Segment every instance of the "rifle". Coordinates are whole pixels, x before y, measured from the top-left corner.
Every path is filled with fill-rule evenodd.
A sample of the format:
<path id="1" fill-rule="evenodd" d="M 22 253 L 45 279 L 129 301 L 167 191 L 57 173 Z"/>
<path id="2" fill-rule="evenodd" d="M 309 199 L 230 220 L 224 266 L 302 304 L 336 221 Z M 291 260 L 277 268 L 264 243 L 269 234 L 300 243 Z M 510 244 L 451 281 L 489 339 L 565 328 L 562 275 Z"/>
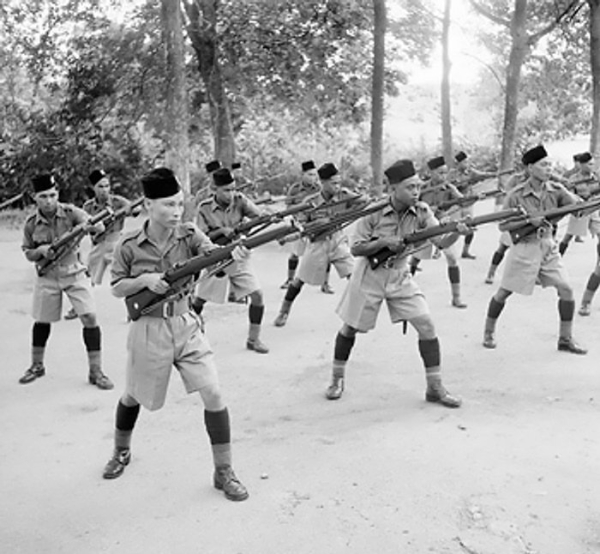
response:
<path id="1" fill-rule="evenodd" d="M 273 223 L 286 217 L 306 210 L 314 206 L 309 203 L 302 203 L 272 214 L 266 214 L 240 223 L 234 227 L 234 237 L 245 234 L 252 231 L 256 227 L 260 228 L 254 232 L 259 232 Z M 224 236 L 219 228 L 208 232 L 208 236 L 215 244 L 224 245 L 234 239 Z"/>
<path id="2" fill-rule="evenodd" d="M 418 231 L 412 233 L 403 237 L 403 241 L 406 246 L 424 241 L 437 236 L 457 232 L 459 224 L 466 224 L 470 227 L 474 227 L 488 223 L 514 218 L 523 215 L 523 210 L 520 208 L 514 208 L 472 217 L 468 217 L 461 220 L 446 223 L 434 226 Z M 376 269 L 387 260 L 394 256 L 407 256 L 410 252 L 397 253 L 386 247 L 384 247 L 375 253 L 367 257 L 371 269 Z"/>
<path id="3" fill-rule="evenodd" d="M 330 203 L 324 202 L 320 204 L 312 206 L 314 207 L 308 211 L 306 215 L 308 215 L 319 212 L 321 210 L 335 207 L 346 204 L 351 204 L 361 199 L 367 199 L 362 195 L 353 195 Z"/>
<path id="4" fill-rule="evenodd" d="M 131 320 L 135 321 L 175 295 L 179 293 L 178 286 L 182 285 L 181 281 L 211 266 L 231 259 L 231 254 L 236 247 L 241 244 L 247 248 L 252 249 L 271 241 L 280 239 L 298 229 L 294 223 L 281 226 L 265 232 L 216 249 L 209 253 L 196 256 L 174 266 L 165 272 L 162 278 L 171 286 L 165 294 L 158 294 L 147 288 L 141 290 L 125 298 L 126 307 Z"/>
<path id="5" fill-rule="evenodd" d="M 92 241 L 95 245 L 102 241 L 105 236 L 112 232 L 117 222 L 131 214 L 133 210 L 142 205 L 145 197 L 140 197 L 128 206 L 120 209 L 110 215 L 104 223 L 106 228 L 101 232 L 92 235 Z"/>
<path id="6" fill-rule="evenodd" d="M 467 207 L 475 203 L 480 200 L 503 195 L 505 192 L 499 189 L 495 189 L 495 190 L 484 192 L 477 195 L 467 196 L 446 201 L 439 204 L 434 207 L 441 211 L 445 211 L 455 206 L 460 207 Z"/>
<path id="7" fill-rule="evenodd" d="M 525 238 L 538 230 L 541 226 L 536 226 L 531 223 L 531 219 L 542 217 L 550 226 L 566 215 L 584 211 L 593 211 L 600 208 L 600 197 L 596 199 L 567 205 L 557 208 L 536 213 L 525 214 L 513 222 L 517 227 L 509 230 L 514 244 L 516 244 Z"/>
<path id="8" fill-rule="evenodd" d="M 22 192 L 6 200 L 0 204 L 0 210 L 1 210 L 11 205 L 19 200 L 26 197 L 24 192 Z"/>
<path id="9" fill-rule="evenodd" d="M 389 205 L 389 198 L 379 201 L 360 209 L 353 209 L 342 212 L 333 216 L 326 222 L 316 222 L 306 224 L 303 229 L 286 237 L 283 241 L 278 241 L 282 244 L 295 241 L 303 237 L 307 237 L 313 242 L 326 235 L 334 231 L 339 230 L 355 221 L 355 220 L 375 212 L 379 211 Z"/>
<path id="10" fill-rule="evenodd" d="M 36 263 L 36 268 L 38 276 L 43 276 L 65 256 L 70 251 L 74 248 L 87 232 L 88 227 L 101 222 L 112 214 L 112 210 L 106 208 L 99 212 L 87 221 L 76 226 L 56 239 L 50 246 L 48 253 L 52 255 L 51 259 L 47 257 Z"/>

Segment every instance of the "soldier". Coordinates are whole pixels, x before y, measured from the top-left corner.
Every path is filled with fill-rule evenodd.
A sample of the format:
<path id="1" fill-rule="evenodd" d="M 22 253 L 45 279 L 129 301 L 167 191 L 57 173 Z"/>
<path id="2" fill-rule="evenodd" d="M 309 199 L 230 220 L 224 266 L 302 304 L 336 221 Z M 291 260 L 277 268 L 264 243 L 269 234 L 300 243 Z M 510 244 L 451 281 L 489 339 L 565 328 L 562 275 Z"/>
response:
<path id="1" fill-rule="evenodd" d="M 229 413 L 222 398 L 212 350 L 201 328 L 199 319 L 189 308 L 188 297 L 191 285 L 188 281 L 177 295 L 131 323 L 127 342 L 128 354 L 126 388 L 117 405 L 113 455 L 105 467 L 103 474 L 104 479 L 114 479 L 122 475 L 131 458 L 131 437 L 141 406 L 152 411 L 160 409 L 164 404 L 170 373 L 173 365 L 178 369 L 188 393 L 198 392 L 204 404 L 204 422 L 211 443 L 214 465 L 213 483 L 229 500 L 240 501 L 248 499 L 248 492 L 233 471 L 232 463 Z M 173 172 L 166 168 L 157 168 L 142 178 L 142 182 L 148 219 L 141 228 L 125 235 L 115 249 L 111 286 L 116 297 L 127 297 L 146 288 L 158 294 L 166 293 L 170 285 L 162 279 L 164 271 L 176 264 L 213 249 L 215 245 L 192 223 L 183 223 L 184 197 L 180 186 Z M 239 249 L 233 256 L 245 256 L 243 249 Z"/>
<path id="2" fill-rule="evenodd" d="M 496 177 L 496 173 L 490 172 L 483 172 L 472 167 L 469 163 L 467 154 L 463 151 L 459 151 L 455 156 L 456 166 L 448 172 L 448 180 L 451 184 L 455 185 L 461 194 L 469 197 L 476 196 L 474 189 L 474 185 L 480 181 Z M 464 237 L 464 243 L 461 257 L 464 259 L 475 259 L 475 256 L 470 253 L 470 247 L 474 238 L 474 232 Z M 469 206 L 461 208 L 461 217 L 465 217 L 472 216 L 474 211 L 473 204 Z"/>
<path id="3" fill-rule="evenodd" d="M 307 243 L 305 251 L 301 259 L 298 274 L 288 287 L 278 315 L 274 322 L 274 326 L 281 327 L 286 324 L 293 303 L 305 283 L 312 285 L 321 285 L 324 281 L 329 265 L 333 265 L 337 271 L 340 278 L 348 278 L 352 272 L 353 260 L 350 251 L 346 234 L 341 230 L 333 230 Z M 307 198 L 324 206 L 314 217 L 325 219 L 334 215 L 335 211 L 342 211 L 349 206 L 343 203 L 329 210 L 326 205 L 343 200 L 347 198 L 355 200 L 356 195 L 341 186 L 341 177 L 337 168 L 333 163 L 325 163 L 318 170 L 322 189 L 318 194 Z"/>
<path id="4" fill-rule="evenodd" d="M 375 328 L 377 316 L 382 303 L 386 302 L 392 323 L 407 321 L 414 327 L 419 336 L 418 348 L 425 367 L 427 385 L 425 397 L 426 401 L 437 403 L 450 408 L 458 408 L 462 401 L 448 392 L 441 383 L 441 360 L 439 343 L 426 300 L 410 272 L 404 251 L 403 236 L 439 224 L 427 203 L 418 201 L 421 183 L 410 160 L 401 160 L 385 170 L 385 178 L 390 189 L 390 203 L 387 208 L 364 217 L 358 221 L 352 240 L 352 254 L 357 257 L 356 266 L 336 311 L 344 323 L 336 336 L 332 372 L 332 380 L 326 392 L 327 400 L 338 400 L 344 391 L 345 367 L 355 342 L 357 332 L 366 332 Z M 397 254 L 375 269 L 370 268 L 367 257 L 376 253 L 384 248 L 388 248 Z M 454 233 L 433 240 L 441 247 L 445 248 L 459 237 Z M 469 232 L 468 228 L 463 225 L 462 232 Z"/>
<path id="5" fill-rule="evenodd" d="M 312 159 L 301 163 L 302 174 L 301 181 L 291 185 L 286 194 L 286 206 L 289 207 L 302 203 L 309 196 L 313 196 L 320 192 L 321 188 L 316 167 Z M 282 289 L 287 289 L 294 279 L 299 262 L 300 257 L 304 251 L 306 246 L 306 240 L 300 239 L 286 244 L 287 248 L 290 252 L 288 260 L 288 273 L 286 281 L 281 286 Z"/>
<path id="6" fill-rule="evenodd" d="M 522 238 L 510 249 L 500 287 L 489 303 L 484 332 L 483 346 L 491 349 L 496 348 L 495 330 L 497 321 L 505 305 L 507 298 L 514 292 L 527 295 L 532 294 L 537 278 L 542 286 L 552 286 L 556 288 L 559 297 L 558 308 L 560 319 L 558 350 L 579 354 L 586 354 L 587 350 L 581 347 L 572 337 L 572 323 L 575 306 L 572 289 L 567 279 L 553 234 L 552 224 L 540 217 L 534 217 L 529 221 L 538 228 L 536 232 Z M 522 158 L 523 164 L 527 166 L 529 177 L 525 182 L 515 187 L 508 195 L 504 203 L 505 208 L 521 207 L 529 213 L 533 214 L 575 203 L 575 198 L 561 185 L 549 180 L 550 173 L 546 149 L 541 145 L 526 151 Z M 514 231 L 523 226 L 522 222 L 508 222 L 500 224 L 501 231 Z"/>
<path id="7" fill-rule="evenodd" d="M 235 298 L 250 297 L 249 314 L 249 331 L 246 345 L 247 349 L 263 354 L 268 353 L 270 349 L 259 339 L 264 311 L 264 303 L 262 290 L 248 259 L 230 263 L 222 272 L 212 275 L 201 276 L 193 302 L 194 311 L 200 316 L 206 301 L 221 303 L 225 301 L 226 290 L 228 281 Z M 224 241 L 235 239 L 235 227 L 247 218 L 256 218 L 262 215 L 261 210 L 242 193 L 235 190 L 235 180 L 228 169 L 222 168 L 213 173 L 213 195 L 199 204 L 197 223 L 201 230 L 214 237 L 215 242 L 220 239 Z"/>
<path id="8" fill-rule="evenodd" d="M 193 201 L 194 208 L 196 212 L 201 201 L 207 198 L 210 194 L 209 192 L 212 186 L 212 176 L 214 172 L 221 168 L 221 164 L 219 160 L 213 160 L 205 164 L 205 170 L 206 174 L 204 180 L 196 194 Z"/>
<path id="9" fill-rule="evenodd" d="M 33 178 L 34 197 L 37 209 L 25 222 L 22 248 L 28 260 L 35 263 L 55 259 L 55 263 L 42 275 L 38 275 L 35 281 L 33 303 L 33 316 L 35 321 L 32 332 L 32 363 L 20 380 L 21 384 L 29 383 L 45 375 L 44 356 L 46 344 L 50 334 L 51 324 L 61 319 L 63 293 L 68 297 L 83 325 L 83 340 L 87 351 L 89 367 L 88 382 L 103 390 L 112 389 L 114 385 L 101 369 L 101 330 L 97 322 L 94 302 L 86 269 L 81 261 L 78 241 L 59 258 L 53 258 L 56 254 L 51 248 L 51 244 L 57 239 L 79 225 L 86 223 L 89 218 L 86 212 L 74 206 L 58 202 L 58 188 L 53 176 L 49 174 L 42 174 Z M 104 227 L 100 224 L 88 230 L 101 231 Z"/>
<path id="10" fill-rule="evenodd" d="M 593 169 L 592 155 L 588 152 L 576 155 L 579 167 L 577 172 L 571 174 L 569 179 L 570 185 L 568 186 L 569 190 L 584 200 L 588 200 L 593 189 L 597 187 L 600 181 L 597 174 Z M 559 251 L 561 255 L 564 255 L 573 237 L 585 237 L 589 229 L 593 227 L 592 218 L 592 214 L 588 214 L 580 216 L 573 214 L 569 218 L 568 226 L 565 234 L 559 244 Z M 599 236 L 596 250 L 600 259 L 600 238 Z"/>
<path id="11" fill-rule="evenodd" d="M 443 221 L 460 217 L 460 210 L 454 208 L 444 211 L 435 208 L 442 203 L 463 197 L 456 187 L 446 181 L 447 169 L 443 155 L 430 159 L 427 163 L 431 175 L 431 179 L 421 192 L 421 200 L 434 209 L 436 218 Z M 452 298 L 451 305 L 457 308 L 466 308 L 467 306 L 461 299 L 460 270 L 456 251 L 454 244 L 442 250 L 446 259 Z M 417 252 L 411 259 L 411 274 L 415 273 L 421 260 L 431 256 L 431 247 Z"/>

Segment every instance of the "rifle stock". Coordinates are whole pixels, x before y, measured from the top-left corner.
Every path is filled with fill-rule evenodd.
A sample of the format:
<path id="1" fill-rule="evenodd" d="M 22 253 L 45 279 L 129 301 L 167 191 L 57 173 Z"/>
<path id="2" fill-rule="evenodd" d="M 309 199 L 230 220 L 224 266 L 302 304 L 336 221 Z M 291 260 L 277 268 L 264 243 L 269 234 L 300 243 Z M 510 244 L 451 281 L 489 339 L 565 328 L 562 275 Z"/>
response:
<path id="1" fill-rule="evenodd" d="M 56 239 L 50 246 L 49 251 L 55 255 L 51 258 L 46 258 L 36 263 L 36 271 L 39 276 L 43 276 L 65 256 L 87 232 L 87 228 L 101 222 L 105 219 L 111 216 L 112 212 L 108 207 L 99 212 L 87 221 L 76 226 Z"/>
<path id="2" fill-rule="evenodd" d="M 516 244 L 539 229 L 539 227 L 530 223 L 531 218 L 543 218 L 551 225 L 566 215 L 582 211 L 586 211 L 600 208 L 600 197 L 596 199 L 572 204 L 550 210 L 534 213 L 524 214 L 522 217 L 523 225 L 510 230 L 512 241 Z M 518 220 L 513 223 L 518 224 Z"/>
<path id="3" fill-rule="evenodd" d="M 166 294 L 157 294 L 149 289 L 145 288 L 125 298 L 126 307 L 131 320 L 135 321 L 161 304 L 178 292 L 177 290 L 172 290 L 178 281 L 198 273 L 207 268 L 231 258 L 231 253 L 240 243 L 248 249 L 252 249 L 272 241 L 277 240 L 297 230 L 296 224 L 287 224 L 228 245 L 220 247 L 209 253 L 193 257 L 182 263 L 175 266 L 164 273 L 163 278 L 171 287 Z"/>
<path id="4" fill-rule="evenodd" d="M 438 225 L 427 228 L 420 231 L 416 231 L 404 237 L 403 241 L 406 246 L 425 241 L 434 237 L 450 233 L 457 232 L 459 224 L 467 224 L 472 227 L 522 216 L 524 212 L 519 208 L 514 208 L 477 216 L 472 218 L 468 217 L 461 220 Z M 386 247 L 367 257 L 369 264 L 372 269 L 376 269 L 387 260 L 394 256 L 405 256 L 407 253 L 396 253 Z"/>

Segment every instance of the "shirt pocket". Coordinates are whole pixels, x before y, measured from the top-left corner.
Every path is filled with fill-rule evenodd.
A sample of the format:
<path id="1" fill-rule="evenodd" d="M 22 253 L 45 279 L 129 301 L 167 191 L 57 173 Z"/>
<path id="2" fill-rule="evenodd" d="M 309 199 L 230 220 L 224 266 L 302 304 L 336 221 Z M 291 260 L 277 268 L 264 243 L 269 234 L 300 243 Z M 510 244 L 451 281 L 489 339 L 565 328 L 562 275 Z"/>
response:
<path id="1" fill-rule="evenodd" d="M 35 247 L 46 244 L 52 243 L 53 239 L 51 230 L 48 228 L 41 227 L 34 229 L 32 235 L 32 239 L 34 243 Z"/>

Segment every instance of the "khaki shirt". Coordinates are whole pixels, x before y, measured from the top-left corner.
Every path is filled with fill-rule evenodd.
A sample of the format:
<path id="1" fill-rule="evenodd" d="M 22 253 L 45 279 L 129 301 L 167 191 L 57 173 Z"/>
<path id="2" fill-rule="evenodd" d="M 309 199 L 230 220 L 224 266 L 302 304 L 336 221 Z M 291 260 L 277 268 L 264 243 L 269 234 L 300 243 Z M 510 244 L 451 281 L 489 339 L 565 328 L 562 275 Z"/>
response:
<path id="1" fill-rule="evenodd" d="M 598 176 L 595 172 L 591 172 L 589 175 L 585 175 L 579 171 L 569 176 L 569 190 L 576 194 L 585 200 L 588 199 L 592 190 L 598 187 L 600 180 Z"/>
<path id="2" fill-rule="evenodd" d="M 225 227 L 234 228 L 246 218 L 255 218 L 262 215 L 260 208 L 256 205 L 242 193 L 235 192 L 231 202 L 228 206 L 224 207 L 217 203 L 214 196 L 201 202 L 198 208 L 197 220 L 197 224 L 200 229 L 206 233 Z"/>
<path id="3" fill-rule="evenodd" d="M 83 208 L 91 217 L 108 207 L 114 212 L 116 212 L 129 206 L 130 202 L 122 196 L 110 194 L 107 203 L 100 203 L 97 198 L 90 199 L 84 203 Z M 108 224 L 108 227 L 102 235 L 102 241 L 109 239 L 115 240 L 124 227 L 125 218 L 120 218 Z"/>
<path id="4" fill-rule="evenodd" d="M 447 180 L 454 185 L 455 185 L 459 192 L 465 195 L 473 195 L 473 186 L 484 179 L 495 177 L 495 174 L 481 171 L 468 166 L 465 168 L 453 168 L 448 173 Z"/>
<path id="5" fill-rule="evenodd" d="M 182 223 L 174 229 L 163 251 L 150 238 L 147 233 L 148 220 L 146 220 L 140 229 L 125 234 L 115 248 L 113 261 L 111 269 L 111 285 L 113 286 L 123 279 L 128 278 L 135 278 L 145 273 L 163 273 L 179 262 L 183 262 L 195 256 L 207 253 L 216 248 L 206 235 L 192 223 Z M 194 279 L 189 277 L 182 288 L 187 294 Z"/>
<path id="6" fill-rule="evenodd" d="M 57 239 L 80 224 L 85 223 L 89 218 L 88 214 L 83 210 L 70 204 L 58 203 L 55 214 L 49 218 L 42 214 L 39 209 L 27 218 L 24 227 L 22 247 L 26 257 L 30 261 L 36 262 L 43 258 L 33 251 L 39 246 L 51 244 Z M 80 264 L 79 251 L 79 242 L 76 242 L 71 250 L 61 258 L 61 265 L 67 266 Z"/>
<path id="7" fill-rule="evenodd" d="M 504 202 L 505 209 L 521 207 L 528 213 L 534 214 L 540 212 L 545 211 L 572 204 L 575 202 L 574 196 L 567 191 L 563 186 L 555 182 L 547 181 L 542 184 L 541 190 L 537 193 L 532 187 L 529 179 L 518 185 L 509 192 Z"/>
<path id="8" fill-rule="evenodd" d="M 302 182 L 295 183 L 291 185 L 287 192 L 285 201 L 287 206 L 291 206 L 302 203 L 308 197 L 319 193 L 322 187 L 318 183 L 311 185 L 301 181 Z"/>
<path id="9" fill-rule="evenodd" d="M 449 183 L 438 185 L 432 185 L 428 188 L 422 189 L 420 197 L 421 202 L 424 202 L 434 209 L 439 205 L 446 202 L 463 197 L 463 196 L 455 186 Z M 440 217 L 443 212 L 436 210 L 436 216 Z"/>
<path id="10" fill-rule="evenodd" d="M 336 215 L 347 211 L 353 208 L 357 208 L 361 205 L 359 201 L 355 200 L 348 203 L 342 203 L 329 207 L 328 204 L 334 204 L 347 198 L 349 199 L 356 198 L 357 195 L 345 187 L 340 187 L 333 196 L 327 199 L 324 197 L 321 191 L 315 194 L 305 197 L 305 201 L 310 201 L 316 206 L 320 206 L 319 209 L 308 214 L 301 213 L 296 216 L 300 221 L 305 222 L 330 219 Z M 320 240 L 327 238 L 340 238 L 343 234 L 343 230 L 332 230 L 332 232 L 322 236 Z M 368 199 L 365 195 L 365 204 Z"/>

